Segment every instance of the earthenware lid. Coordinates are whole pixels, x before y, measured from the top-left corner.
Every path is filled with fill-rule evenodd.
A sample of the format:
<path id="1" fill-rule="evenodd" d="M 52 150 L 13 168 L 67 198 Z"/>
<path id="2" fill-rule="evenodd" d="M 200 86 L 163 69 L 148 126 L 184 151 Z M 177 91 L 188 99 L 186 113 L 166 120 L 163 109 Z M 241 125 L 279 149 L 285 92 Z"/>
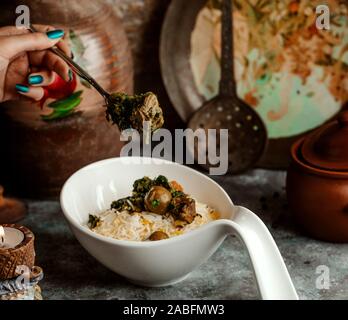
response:
<path id="1" fill-rule="evenodd" d="M 337 120 L 332 122 L 311 134 L 304 142 L 302 148 L 302 156 L 309 164 L 318 168 L 333 171 L 348 171 L 348 111 L 344 111 L 339 115 Z"/>

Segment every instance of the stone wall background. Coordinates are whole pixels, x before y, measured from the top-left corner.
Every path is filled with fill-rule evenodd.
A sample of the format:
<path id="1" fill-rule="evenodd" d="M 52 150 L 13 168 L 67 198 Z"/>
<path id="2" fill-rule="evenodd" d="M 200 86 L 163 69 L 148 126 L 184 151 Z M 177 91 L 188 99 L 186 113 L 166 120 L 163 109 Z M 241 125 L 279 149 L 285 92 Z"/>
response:
<path id="1" fill-rule="evenodd" d="M 179 128 L 183 128 L 184 125 L 171 104 L 163 84 L 160 70 L 159 55 L 159 47 L 161 28 L 167 8 L 171 0 L 104 0 L 111 4 L 117 15 L 121 18 L 129 40 L 132 51 L 135 71 L 135 92 L 141 92 L 150 90 L 157 94 L 164 109 L 166 121 L 166 127 L 170 129 Z"/>

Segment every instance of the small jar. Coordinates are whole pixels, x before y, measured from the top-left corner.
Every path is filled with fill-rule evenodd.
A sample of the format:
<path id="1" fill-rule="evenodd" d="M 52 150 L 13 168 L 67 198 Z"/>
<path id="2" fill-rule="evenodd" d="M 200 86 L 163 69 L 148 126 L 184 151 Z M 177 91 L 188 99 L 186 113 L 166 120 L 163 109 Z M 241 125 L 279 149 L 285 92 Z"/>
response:
<path id="1" fill-rule="evenodd" d="M 337 120 L 330 123 L 324 126 L 307 137 L 301 139 L 294 144 L 291 151 L 292 161 L 288 171 L 287 180 L 287 195 L 290 207 L 295 219 L 307 234 L 315 238 L 326 241 L 335 242 L 348 242 L 348 110 L 340 114 Z"/>

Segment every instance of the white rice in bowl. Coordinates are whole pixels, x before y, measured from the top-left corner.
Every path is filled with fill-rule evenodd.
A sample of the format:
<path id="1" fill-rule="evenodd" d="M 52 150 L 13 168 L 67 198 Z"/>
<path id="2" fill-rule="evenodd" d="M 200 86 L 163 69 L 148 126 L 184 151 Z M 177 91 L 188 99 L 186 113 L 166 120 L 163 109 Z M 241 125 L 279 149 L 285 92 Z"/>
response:
<path id="1" fill-rule="evenodd" d="M 99 214 L 100 222 L 92 231 L 98 234 L 120 240 L 139 241 L 146 241 L 149 239 L 150 235 L 157 231 L 161 231 L 167 234 L 169 238 L 183 234 L 198 228 L 203 225 L 220 218 L 218 214 L 215 210 L 204 204 L 196 202 L 196 210 L 197 214 L 192 223 L 181 226 L 177 226 L 174 218 L 170 215 L 161 215 L 143 211 L 144 212 L 136 212 L 131 214 L 127 211 L 118 211 L 111 209 Z"/>

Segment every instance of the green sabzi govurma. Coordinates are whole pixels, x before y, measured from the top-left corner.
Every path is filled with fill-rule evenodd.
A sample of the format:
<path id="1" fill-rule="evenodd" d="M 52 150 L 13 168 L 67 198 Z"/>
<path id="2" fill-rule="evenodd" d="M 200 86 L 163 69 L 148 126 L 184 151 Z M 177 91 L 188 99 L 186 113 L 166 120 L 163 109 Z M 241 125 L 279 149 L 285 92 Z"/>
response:
<path id="1" fill-rule="evenodd" d="M 124 210 L 131 211 L 141 212 L 141 211 L 145 210 L 144 199 L 146 195 L 150 190 L 154 186 L 162 186 L 166 188 L 170 189 L 169 183 L 166 177 L 162 176 L 158 176 L 157 178 L 153 180 L 148 177 L 144 177 L 135 181 L 133 184 L 132 196 L 126 197 L 113 202 L 111 205 L 111 208 L 120 211 Z"/>
<path id="2" fill-rule="evenodd" d="M 148 120 L 151 124 L 151 132 L 152 132 L 162 127 L 164 123 L 163 112 L 160 106 L 156 95 L 149 91 L 148 93 L 130 96 L 124 93 L 115 93 L 111 95 L 111 102 L 107 106 L 106 114 L 107 120 L 117 125 L 121 131 L 127 129 L 132 128 L 142 132 L 143 130 L 143 122 Z"/>
<path id="3" fill-rule="evenodd" d="M 101 222 L 100 218 L 94 215 L 91 215 L 90 213 L 88 223 L 89 228 L 93 229 L 93 228 L 97 227 L 100 223 Z"/>
<path id="4" fill-rule="evenodd" d="M 130 213 L 135 212 L 147 211 L 161 215 L 166 214 L 171 214 L 175 219 L 180 220 L 186 223 L 191 223 L 196 215 L 195 200 L 193 199 L 183 192 L 175 189 L 171 184 L 166 177 L 161 175 L 154 179 L 147 177 L 134 181 L 132 195 L 128 197 L 117 200 L 112 203 L 111 208 L 119 211 L 128 210 Z"/>

